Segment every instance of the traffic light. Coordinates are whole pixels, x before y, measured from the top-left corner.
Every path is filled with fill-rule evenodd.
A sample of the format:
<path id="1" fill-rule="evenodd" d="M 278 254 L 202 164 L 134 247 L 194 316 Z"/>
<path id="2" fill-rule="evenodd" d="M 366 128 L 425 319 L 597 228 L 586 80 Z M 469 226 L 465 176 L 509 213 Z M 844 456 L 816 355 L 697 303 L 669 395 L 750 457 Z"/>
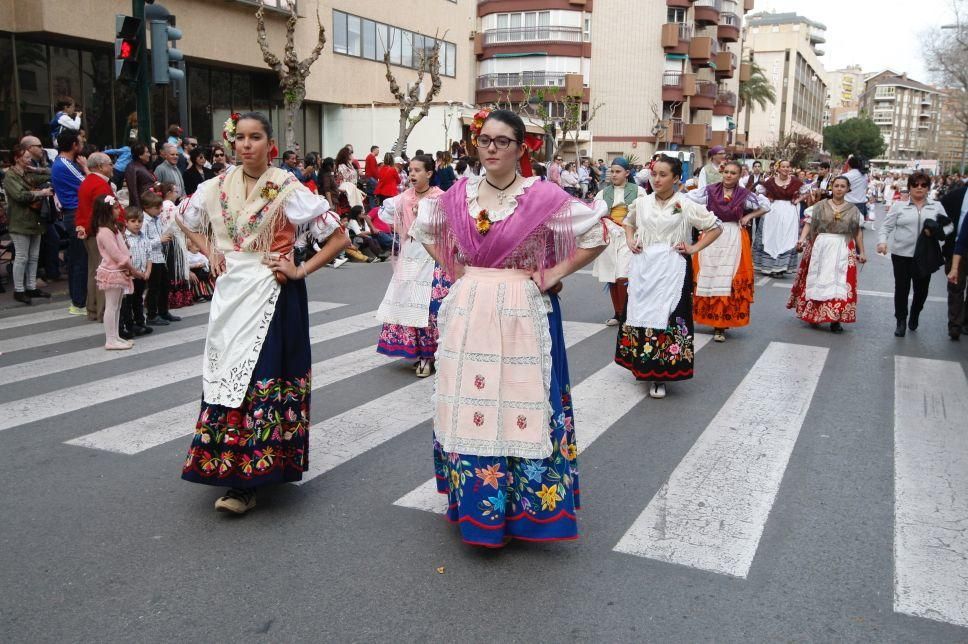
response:
<path id="1" fill-rule="evenodd" d="M 142 43 L 142 19 L 118 14 L 116 18 L 115 63 L 115 79 L 130 82 L 136 81 L 138 74 L 138 59 Z"/>
<path id="2" fill-rule="evenodd" d="M 183 55 L 177 48 L 170 46 L 171 42 L 182 39 L 182 32 L 168 23 L 174 19 L 170 15 L 168 20 L 158 20 L 154 19 L 150 20 L 151 38 L 152 82 L 157 85 L 167 85 L 173 81 L 178 82 L 183 81 L 185 77 L 184 71 L 171 65 L 183 60 Z"/>

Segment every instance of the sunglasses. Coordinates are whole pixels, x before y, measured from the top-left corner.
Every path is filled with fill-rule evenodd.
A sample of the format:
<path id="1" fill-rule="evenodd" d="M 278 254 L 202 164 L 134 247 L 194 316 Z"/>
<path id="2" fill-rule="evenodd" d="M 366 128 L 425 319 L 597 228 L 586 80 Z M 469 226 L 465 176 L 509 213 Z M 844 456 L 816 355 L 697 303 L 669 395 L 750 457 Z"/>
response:
<path id="1" fill-rule="evenodd" d="M 918 182 L 916 183 L 911 184 L 912 189 L 913 188 L 929 188 L 930 184 L 929 183 Z"/>

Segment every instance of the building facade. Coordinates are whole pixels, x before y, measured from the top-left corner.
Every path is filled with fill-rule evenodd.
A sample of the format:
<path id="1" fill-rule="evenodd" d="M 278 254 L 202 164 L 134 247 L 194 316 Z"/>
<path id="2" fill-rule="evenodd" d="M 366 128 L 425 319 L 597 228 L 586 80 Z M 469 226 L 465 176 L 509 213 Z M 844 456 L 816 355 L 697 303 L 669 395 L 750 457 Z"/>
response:
<path id="1" fill-rule="evenodd" d="M 963 121 L 964 105 L 964 93 L 957 90 L 942 90 L 941 99 L 941 113 L 937 149 L 937 156 L 942 172 L 959 172 L 964 173 L 968 167 L 968 128 Z"/>
<path id="2" fill-rule="evenodd" d="M 942 93 L 935 88 L 889 70 L 867 77 L 866 87 L 860 98 L 860 110 L 871 118 L 878 126 L 887 148 L 882 158 L 871 161 L 872 166 L 890 168 L 907 167 L 907 162 L 913 160 L 936 159 L 942 107 Z"/>
<path id="3" fill-rule="evenodd" d="M 396 0 L 392 3 L 361 3 L 348 0 L 297 0 L 300 17 L 295 34 L 296 52 L 307 57 L 317 39 L 317 10 L 328 40 L 307 81 L 307 99 L 295 123 L 296 139 L 304 150 L 332 155 L 346 142 L 361 151 L 376 143 L 388 150 L 397 137 L 399 114 L 385 77 L 383 53 L 390 50 L 392 68 L 401 87 L 416 81 L 418 60 L 439 40 L 442 88 L 429 115 L 414 130 L 407 148 L 443 149 L 461 134 L 460 118 L 455 118 L 455 109 L 473 102 L 476 66 L 471 35 L 476 23 L 477 0 Z M 11 62 L 0 67 L 0 147 L 5 147 L 26 130 L 46 135 L 53 104 L 59 96 L 73 96 L 81 106 L 90 140 L 105 145 L 122 144 L 136 103 L 130 86 L 113 80 L 114 14 L 130 14 L 132 4 L 126 0 L 88 0 L 84 19 L 79 21 L 77 4 L 58 0 L 0 0 L 0 59 Z M 186 57 L 188 113 L 182 116 L 174 90 L 160 87 L 152 90 L 152 130 L 156 137 L 176 121 L 201 141 L 218 140 L 222 124 L 231 112 L 254 109 L 268 111 L 279 134 L 285 125 L 281 111 L 282 99 L 276 76 L 264 64 L 256 39 L 255 10 L 259 3 L 252 0 L 162 0 L 184 35 L 177 45 Z M 266 20 L 269 45 L 280 57 L 285 43 L 286 0 L 267 0 Z M 423 83 L 429 87 L 429 73 Z"/>
<path id="4" fill-rule="evenodd" d="M 824 53 L 820 47 L 825 40 L 825 26 L 794 13 L 760 13 L 748 16 L 744 28 L 743 51 L 745 60 L 751 60 L 758 64 L 774 88 L 777 100 L 763 109 L 755 104 L 747 106 L 741 118 L 743 128 L 747 135 L 748 145 L 754 148 L 774 143 L 778 138 L 790 134 L 804 134 L 821 142 L 827 96 L 824 69 L 819 57 Z"/>
<path id="5" fill-rule="evenodd" d="M 827 92 L 827 99 L 823 125 L 834 125 L 844 120 L 859 116 L 859 99 L 864 90 L 866 76 L 859 65 L 852 65 L 845 68 L 828 72 L 826 76 Z"/>

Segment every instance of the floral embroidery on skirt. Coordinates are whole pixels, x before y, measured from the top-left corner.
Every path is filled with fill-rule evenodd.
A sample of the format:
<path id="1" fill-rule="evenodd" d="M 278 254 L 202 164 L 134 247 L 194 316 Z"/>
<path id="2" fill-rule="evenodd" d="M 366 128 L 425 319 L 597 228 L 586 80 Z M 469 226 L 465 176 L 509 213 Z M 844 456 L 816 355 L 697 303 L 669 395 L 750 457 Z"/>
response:
<path id="1" fill-rule="evenodd" d="M 442 301 L 447 296 L 451 284 L 445 276 L 443 269 L 439 266 L 434 267 L 431 297 L 429 308 L 429 325 L 425 328 L 412 327 L 395 324 L 384 324 L 377 348 L 377 352 L 388 356 L 432 360 L 437 349 L 439 334 L 437 323 L 438 312 Z"/>
<path id="2" fill-rule="evenodd" d="M 856 323 L 857 294 L 857 272 L 855 248 L 854 240 L 849 240 L 848 245 L 850 252 L 848 263 L 847 273 L 848 297 L 843 300 L 818 301 L 806 299 L 805 295 L 807 276 L 809 269 L 813 247 L 811 243 L 804 250 L 800 266 L 795 279 L 787 305 L 787 309 L 794 309 L 798 318 L 808 323 L 817 324 L 837 322 L 844 323 Z"/>

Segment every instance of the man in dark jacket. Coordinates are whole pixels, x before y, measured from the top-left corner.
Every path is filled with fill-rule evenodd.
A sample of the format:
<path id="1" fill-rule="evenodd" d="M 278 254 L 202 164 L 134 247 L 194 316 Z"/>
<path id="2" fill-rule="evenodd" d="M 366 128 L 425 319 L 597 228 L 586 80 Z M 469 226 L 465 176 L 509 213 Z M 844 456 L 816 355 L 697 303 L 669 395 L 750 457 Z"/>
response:
<path id="1" fill-rule="evenodd" d="M 957 341 L 965 330 L 965 326 L 968 321 L 965 314 L 968 309 L 968 296 L 966 296 L 966 275 L 967 271 L 963 265 L 956 283 L 949 282 L 947 286 L 948 322 L 948 334 L 951 339 Z M 941 203 L 953 224 L 953 232 L 946 237 L 943 250 L 946 263 L 945 273 L 950 271 L 956 236 L 962 220 L 968 211 L 968 185 L 962 185 L 948 191 L 942 199 Z"/>

